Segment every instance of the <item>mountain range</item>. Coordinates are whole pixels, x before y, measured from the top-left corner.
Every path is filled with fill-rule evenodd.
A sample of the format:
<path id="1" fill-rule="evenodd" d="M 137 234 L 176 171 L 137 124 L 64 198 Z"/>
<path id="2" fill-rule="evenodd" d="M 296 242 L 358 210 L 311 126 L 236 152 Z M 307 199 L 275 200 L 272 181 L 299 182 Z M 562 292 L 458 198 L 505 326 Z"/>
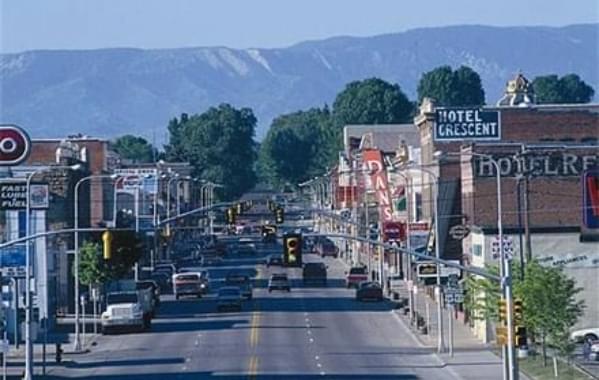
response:
<path id="1" fill-rule="evenodd" d="M 348 82 L 375 76 L 398 84 L 411 99 L 415 99 L 418 81 L 423 73 L 441 65 L 468 65 L 480 74 L 486 94 L 486 102 L 493 105 L 503 93 L 506 82 L 520 72 L 531 79 L 536 75 L 576 73 L 599 93 L 599 24 L 583 24 L 561 27 L 496 27 L 472 25 L 414 29 L 405 32 L 367 37 L 336 37 L 323 40 L 302 42 L 289 47 L 270 49 L 235 49 L 224 47 L 207 47 L 149 50 L 129 48 L 115 48 L 92 50 L 40 50 L 0 55 L 0 123 L 13 123 L 25 127 L 34 138 L 63 136 L 80 133 L 87 135 L 110 138 L 127 133 L 138 134 L 160 143 L 165 141 L 168 120 L 183 113 L 199 113 L 211 106 L 226 102 L 238 107 L 251 107 L 258 118 L 257 139 L 264 136 L 273 118 L 281 114 L 331 103 Z"/>

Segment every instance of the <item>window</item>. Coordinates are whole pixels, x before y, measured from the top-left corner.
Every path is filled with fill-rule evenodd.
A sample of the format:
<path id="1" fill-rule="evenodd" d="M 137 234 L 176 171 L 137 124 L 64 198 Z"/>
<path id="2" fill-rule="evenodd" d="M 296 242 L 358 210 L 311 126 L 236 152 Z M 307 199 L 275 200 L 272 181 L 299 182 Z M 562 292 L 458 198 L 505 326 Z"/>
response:
<path id="1" fill-rule="evenodd" d="M 472 252 L 473 256 L 482 256 L 482 245 L 478 244 L 473 244 L 472 247 Z"/>

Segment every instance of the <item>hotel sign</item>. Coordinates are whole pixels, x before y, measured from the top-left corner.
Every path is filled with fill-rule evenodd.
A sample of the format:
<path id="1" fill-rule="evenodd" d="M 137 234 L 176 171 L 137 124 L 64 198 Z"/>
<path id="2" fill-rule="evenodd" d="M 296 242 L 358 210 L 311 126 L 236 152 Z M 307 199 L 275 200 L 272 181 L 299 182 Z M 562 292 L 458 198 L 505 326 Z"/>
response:
<path id="1" fill-rule="evenodd" d="M 556 152 L 558 153 L 535 154 L 524 158 L 513 155 L 499 155 L 493 154 L 492 157 L 497 163 L 500 169 L 502 177 L 513 177 L 521 173 L 528 173 L 535 176 L 548 177 L 580 177 L 584 172 L 599 167 L 599 154 L 575 154 L 567 152 Z M 494 164 L 490 159 L 482 157 L 475 157 L 473 162 L 475 176 L 480 177 L 496 177 L 496 170 Z"/>
<path id="2" fill-rule="evenodd" d="M 489 111 L 476 108 L 440 108 L 435 110 L 434 136 L 434 140 L 440 142 L 465 141 L 478 141 L 501 140 L 501 128 L 499 111 Z"/>

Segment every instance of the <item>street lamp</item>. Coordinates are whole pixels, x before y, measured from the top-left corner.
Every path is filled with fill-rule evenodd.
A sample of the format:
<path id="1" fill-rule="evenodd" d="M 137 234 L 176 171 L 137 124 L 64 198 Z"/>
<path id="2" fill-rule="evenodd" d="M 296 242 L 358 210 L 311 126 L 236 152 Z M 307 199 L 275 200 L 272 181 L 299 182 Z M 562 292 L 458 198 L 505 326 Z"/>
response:
<path id="1" fill-rule="evenodd" d="M 31 240 L 28 240 L 25 246 L 26 250 L 25 254 L 26 264 L 26 301 L 25 324 L 25 340 L 26 346 L 25 369 L 24 380 L 29 380 L 33 379 L 33 350 L 31 332 L 32 303 L 31 294 L 31 267 L 30 250 Z M 66 166 L 56 166 L 37 169 L 28 175 L 26 181 L 26 196 L 25 235 L 30 236 L 31 234 L 30 227 L 30 187 L 32 178 L 37 174 L 44 172 L 55 170 L 78 170 L 82 167 L 79 163 L 74 165 Z"/>
<path id="2" fill-rule="evenodd" d="M 92 175 L 82 178 L 75 184 L 74 191 L 74 226 L 75 230 L 74 243 L 74 293 L 75 317 L 75 333 L 73 350 L 77 352 L 81 351 L 80 329 L 79 296 L 79 230 L 78 232 L 79 224 L 79 188 L 83 182 L 94 179 L 100 179 L 109 178 L 115 181 L 119 176 L 115 174 L 109 175 Z M 116 204 L 116 197 L 114 201 Z"/>
<path id="3" fill-rule="evenodd" d="M 507 354 L 507 372 L 509 379 L 517 379 L 518 373 L 516 366 L 514 347 L 513 342 L 514 334 L 513 307 L 513 303 L 511 266 L 508 259 L 505 254 L 503 236 L 501 184 L 501 170 L 499 164 L 491 155 L 469 151 L 465 154 L 486 159 L 493 164 L 496 174 L 497 210 L 497 223 L 499 244 L 500 260 L 500 272 L 502 292 L 506 300 L 507 338 Z M 453 156 L 460 156 L 460 153 L 450 152 L 445 153 L 437 151 L 433 155 L 438 158 L 444 155 Z"/>
<path id="4" fill-rule="evenodd" d="M 435 235 L 435 256 L 437 260 L 440 260 L 440 233 L 439 224 L 440 224 L 438 203 L 439 185 L 439 179 L 438 175 L 429 169 L 421 166 L 408 163 L 407 167 L 405 168 L 418 170 L 429 175 L 433 180 L 435 185 L 434 187 L 435 191 L 432 198 L 432 202 L 434 211 Z M 438 353 L 445 352 L 443 324 L 443 311 L 441 301 L 441 267 L 437 262 L 436 279 L 436 289 L 435 293 L 437 305 L 438 329 L 438 336 L 437 349 Z"/>

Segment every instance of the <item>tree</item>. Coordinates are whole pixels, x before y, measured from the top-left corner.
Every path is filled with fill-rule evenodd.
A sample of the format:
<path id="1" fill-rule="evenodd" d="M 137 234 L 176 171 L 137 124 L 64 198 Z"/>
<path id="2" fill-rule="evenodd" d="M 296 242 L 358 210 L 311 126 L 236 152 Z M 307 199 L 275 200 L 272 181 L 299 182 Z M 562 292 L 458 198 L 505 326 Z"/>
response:
<path id="1" fill-rule="evenodd" d="M 224 199 L 234 199 L 253 187 L 257 178 L 253 170 L 256 157 L 256 145 L 253 139 L 255 131 L 256 119 L 251 109 L 247 108 L 237 109 L 227 104 L 223 104 L 217 107 L 212 107 L 202 114 L 182 117 L 178 120 L 172 120 L 169 124 L 169 143 L 166 148 L 168 160 L 187 161 L 193 166 L 193 175 L 225 186 L 220 193 Z"/>
<path id="2" fill-rule="evenodd" d="M 102 283 L 110 279 L 110 272 L 103 257 L 101 246 L 96 243 L 85 241 L 81 247 L 79 253 L 80 256 L 79 261 L 79 280 L 81 284 L 89 286 Z"/>
<path id="3" fill-rule="evenodd" d="M 130 135 L 125 135 L 115 139 L 112 143 L 113 148 L 122 158 L 130 160 L 136 163 L 146 163 L 153 162 L 157 153 L 155 148 L 146 140 L 142 137 Z"/>
<path id="4" fill-rule="evenodd" d="M 379 78 L 371 78 L 364 80 L 351 82 L 337 95 L 333 105 L 333 115 L 336 126 L 340 128 L 348 124 L 387 124 L 408 122 L 412 115 L 413 105 L 402 91 L 399 85 L 395 84 L 391 84 Z"/>
<path id="5" fill-rule="evenodd" d="M 259 159 L 259 171 L 262 178 L 273 184 L 280 186 L 290 183 L 296 185 L 318 174 L 322 173 L 331 162 L 331 156 L 330 147 L 335 144 L 330 141 L 332 128 L 329 109 L 326 107 L 322 109 L 314 108 L 307 111 L 300 111 L 277 117 L 273 122 L 260 148 Z"/>
<path id="6" fill-rule="evenodd" d="M 546 366 L 546 345 L 550 344 L 558 349 L 562 355 L 569 355 L 573 347 L 569 341 L 569 330 L 576 322 L 584 310 L 584 302 L 577 300 L 576 295 L 583 289 L 575 287 L 575 281 L 564 274 L 561 268 L 543 266 L 535 259 L 526 264 L 524 280 L 520 280 L 518 276 L 512 277 L 514 288 L 514 297 L 522 299 L 523 307 L 523 323 L 532 338 L 540 337 L 544 364 Z M 497 282 L 475 276 L 469 276 L 466 285 L 468 294 L 465 298 L 465 306 L 473 312 L 474 318 L 498 321 L 497 305 L 500 295 L 499 286 Z M 499 269 L 495 266 L 486 268 L 492 273 L 497 274 Z M 519 273 L 518 264 L 513 263 L 513 273 Z"/>
<path id="7" fill-rule="evenodd" d="M 536 96 L 536 100 L 538 104 L 551 103 L 555 104 L 564 103 L 587 103 L 591 101 L 594 95 L 594 89 L 586 83 L 576 74 L 569 74 L 560 78 L 556 75 L 551 75 L 539 76 L 533 79 L 532 85 Z"/>
<path id="8" fill-rule="evenodd" d="M 419 103 L 425 97 L 434 98 L 439 106 L 461 107 L 474 106 L 479 106 L 485 104 L 485 96 L 480 77 L 475 71 L 466 66 L 461 66 L 454 72 L 450 66 L 440 66 L 422 75 L 417 88 Z"/>

